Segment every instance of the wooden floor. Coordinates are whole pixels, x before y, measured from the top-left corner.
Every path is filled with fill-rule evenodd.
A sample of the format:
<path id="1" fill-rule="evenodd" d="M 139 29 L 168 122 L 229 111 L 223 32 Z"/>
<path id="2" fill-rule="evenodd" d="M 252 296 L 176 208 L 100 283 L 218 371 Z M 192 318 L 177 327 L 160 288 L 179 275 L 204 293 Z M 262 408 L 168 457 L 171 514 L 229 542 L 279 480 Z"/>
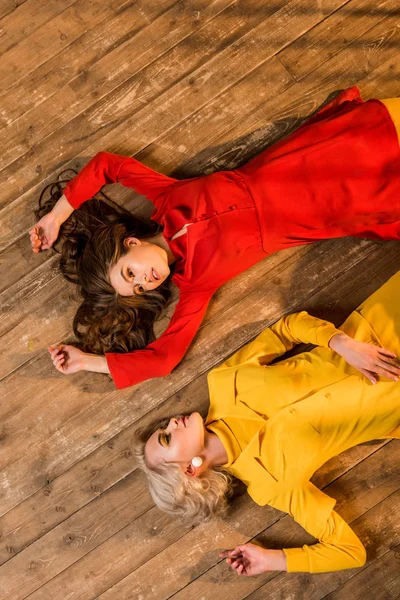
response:
<path id="1" fill-rule="evenodd" d="M 237 599 L 384 600 L 400 597 L 400 520 L 399 483 L 400 443 L 376 442 L 356 448 L 332 461 L 316 474 L 315 482 L 338 500 L 338 512 L 350 523 L 368 549 L 368 562 L 363 569 L 323 575 L 269 573 L 255 578 L 238 578 L 218 559 L 218 551 L 253 538 L 271 547 L 306 543 L 309 538 L 289 517 L 269 508 L 258 508 L 245 494 L 236 501 L 227 519 L 187 531 L 154 508 L 131 453 L 132 435 L 137 426 L 159 415 L 207 407 L 206 372 L 284 313 L 304 308 L 338 322 L 397 270 L 400 260 L 400 244 L 344 239 L 293 249 L 272 256 L 222 288 L 215 296 L 199 334 L 182 364 L 167 378 L 150 381 L 131 389 L 116 392 L 109 377 L 83 372 L 67 378 L 53 370 L 45 346 L 68 338 L 76 302 L 73 291 L 57 273 L 56 258 L 47 252 L 35 257 L 30 251 L 27 233 L 41 188 L 68 167 L 79 168 L 100 149 L 132 155 L 156 169 L 183 177 L 235 166 L 290 131 L 332 94 L 350 85 L 359 84 L 365 98 L 400 96 L 400 13 L 398 0 L 45 0 L 2 0 L 0 7 L 0 66 L 1 326 L 0 509 L 0 598 L 6 600 L 88 600 Z M 148 214 L 151 207 L 134 193 L 115 186 L 109 190 L 114 198 Z"/>

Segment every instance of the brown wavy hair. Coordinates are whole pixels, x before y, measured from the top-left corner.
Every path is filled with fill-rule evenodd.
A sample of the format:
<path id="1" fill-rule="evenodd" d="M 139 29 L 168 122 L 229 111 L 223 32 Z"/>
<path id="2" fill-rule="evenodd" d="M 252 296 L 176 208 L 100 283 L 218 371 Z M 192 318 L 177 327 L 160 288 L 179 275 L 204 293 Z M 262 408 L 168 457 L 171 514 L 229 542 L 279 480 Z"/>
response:
<path id="1" fill-rule="evenodd" d="M 145 239 L 159 233 L 160 228 L 155 222 L 135 216 L 101 193 L 84 204 L 71 215 L 62 225 L 56 242 L 53 247 L 56 252 L 60 254 L 60 270 L 65 278 L 78 286 L 83 300 L 78 309 L 73 322 L 73 330 L 83 351 L 101 354 L 108 352 L 118 352 L 123 353 L 142 348 L 155 339 L 154 324 L 171 297 L 168 280 L 156 289 L 143 294 L 126 297 L 119 295 L 111 285 L 109 277 L 109 268 L 129 250 L 124 243 L 127 237 L 135 237 Z M 64 188 L 69 179 L 64 178 L 49 185 L 42 191 L 39 201 L 39 207 L 34 215 L 39 219 L 51 210 L 63 193 Z"/>

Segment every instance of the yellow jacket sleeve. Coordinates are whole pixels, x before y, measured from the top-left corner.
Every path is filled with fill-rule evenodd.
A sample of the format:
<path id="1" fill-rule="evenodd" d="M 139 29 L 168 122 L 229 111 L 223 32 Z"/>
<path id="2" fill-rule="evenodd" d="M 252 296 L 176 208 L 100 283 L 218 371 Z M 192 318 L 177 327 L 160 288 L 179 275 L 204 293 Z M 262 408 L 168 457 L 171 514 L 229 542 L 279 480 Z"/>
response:
<path id="1" fill-rule="evenodd" d="M 287 571 L 292 572 L 304 571 L 313 573 L 333 571 L 363 566 L 366 560 L 366 552 L 364 547 L 353 531 L 333 509 L 335 501 L 321 491 L 309 482 L 298 488 L 284 492 L 268 503 L 278 509 L 288 513 L 309 533 L 320 541 L 313 545 L 305 545 L 300 548 L 284 549 L 287 561 Z"/>
<path id="2" fill-rule="evenodd" d="M 331 323 L 309 315 L 305 310 L 301 312 L 292 314 L 282 318 L 273 325 L 270 329 L 279 339 L 287 351 L 293 348 L 296 344 L 303 343 L 310 343 L 319 346 L 327 347 L 331 338 L 336 334 L 341 332 Z"/>
<path id="3" fill-rule="evenodd" d="M 285 353 L 299 343 L 309 343 L 314 345 L 327 347 L 330 340 L 336 333 L 341 333 L 333 324 L 315 317 L 310 316 L 306 311 L 291 314 L 282 318 L 269 328 L 265 329 L 257 338 L 239 350 L 219 367 L 213 371 L 217 372 L 226 368 L 237 367 L 242 364 L 256 361 L 264 365 L 268 364 Z"/>

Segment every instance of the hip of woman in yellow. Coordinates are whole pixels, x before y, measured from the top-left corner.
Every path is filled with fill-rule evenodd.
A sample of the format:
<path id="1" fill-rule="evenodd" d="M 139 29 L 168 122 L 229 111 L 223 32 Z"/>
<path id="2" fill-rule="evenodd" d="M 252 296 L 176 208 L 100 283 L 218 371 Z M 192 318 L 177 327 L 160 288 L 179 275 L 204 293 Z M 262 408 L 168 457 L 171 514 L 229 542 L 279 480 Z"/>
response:
<path id="1" fill-rule="evenodd" d="M 400 142 L 400 98 L 392 98 L 388 99 L 380 100 L 386 107 L 388 111 L 396 129 L 399 140 Z"/>
<path id="2" fill-rule="evenodd" d="M 268 504 L 289 514 L 318 540 L 317 544 L 271 551 L 248 543 L 222 554 L 240 574 L 253 575 L 268 570 L 321 572 L 362 566 L 366 558 L 364 547 L 353 531 L 334 510 L 335 501 L 310 483 L 311 475 L 327 460 L 354 445 L 378 438 L 400 437 L 400 369 L 396 357 L 400 355 L 400 272 L 354 311 L 339 330 L 330 323 L 316 319 L 303 312 L 283 318 L 209 375 L 210 407 L 205 423 L 198 413 L 175 417 L 153 424 L 139 435 L 137 453 L 142 467 L 147 475 L 152 496 L 161 509 L 195 522 L 206 520 L 223 508 L 231 474 L 246 483 L 249 495 L 260 505 Z M 300 341 L 320 346 L 311 351 L 271 364 Z"/>

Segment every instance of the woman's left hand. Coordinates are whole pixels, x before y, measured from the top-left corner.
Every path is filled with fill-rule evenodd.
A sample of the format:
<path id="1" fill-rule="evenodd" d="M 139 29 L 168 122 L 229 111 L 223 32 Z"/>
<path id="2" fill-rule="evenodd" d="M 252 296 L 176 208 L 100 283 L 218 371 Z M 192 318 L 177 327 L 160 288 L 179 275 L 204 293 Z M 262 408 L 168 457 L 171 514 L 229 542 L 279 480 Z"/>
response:
<path id="1" fill-rule="evenodd" d="M 400 374 L 400 365 L 396 355 L 390 351 L 376 346 L 372 344 L 355 340 L 344 333 L 340 333 L 333 336 L 329 343 L 329 347 L 343 357 L 349 365 L 353 366 L 369 379 L 373 383 L 377 383 L 377 375 L 383 376 L 393 381 L 398 381 Z"/>
<path id="2" fill-rule="evenodd" d="M 227 563 L 238 575 L 251 576 L 257 575 L 267 571 L 287 571 L 285 553 L 281 550 L 269 550 L 250 543 L 246 544 L 240 545 L 233 549 L 225 551 L 218 555 L 222 558 L 226 558 Z"/>

